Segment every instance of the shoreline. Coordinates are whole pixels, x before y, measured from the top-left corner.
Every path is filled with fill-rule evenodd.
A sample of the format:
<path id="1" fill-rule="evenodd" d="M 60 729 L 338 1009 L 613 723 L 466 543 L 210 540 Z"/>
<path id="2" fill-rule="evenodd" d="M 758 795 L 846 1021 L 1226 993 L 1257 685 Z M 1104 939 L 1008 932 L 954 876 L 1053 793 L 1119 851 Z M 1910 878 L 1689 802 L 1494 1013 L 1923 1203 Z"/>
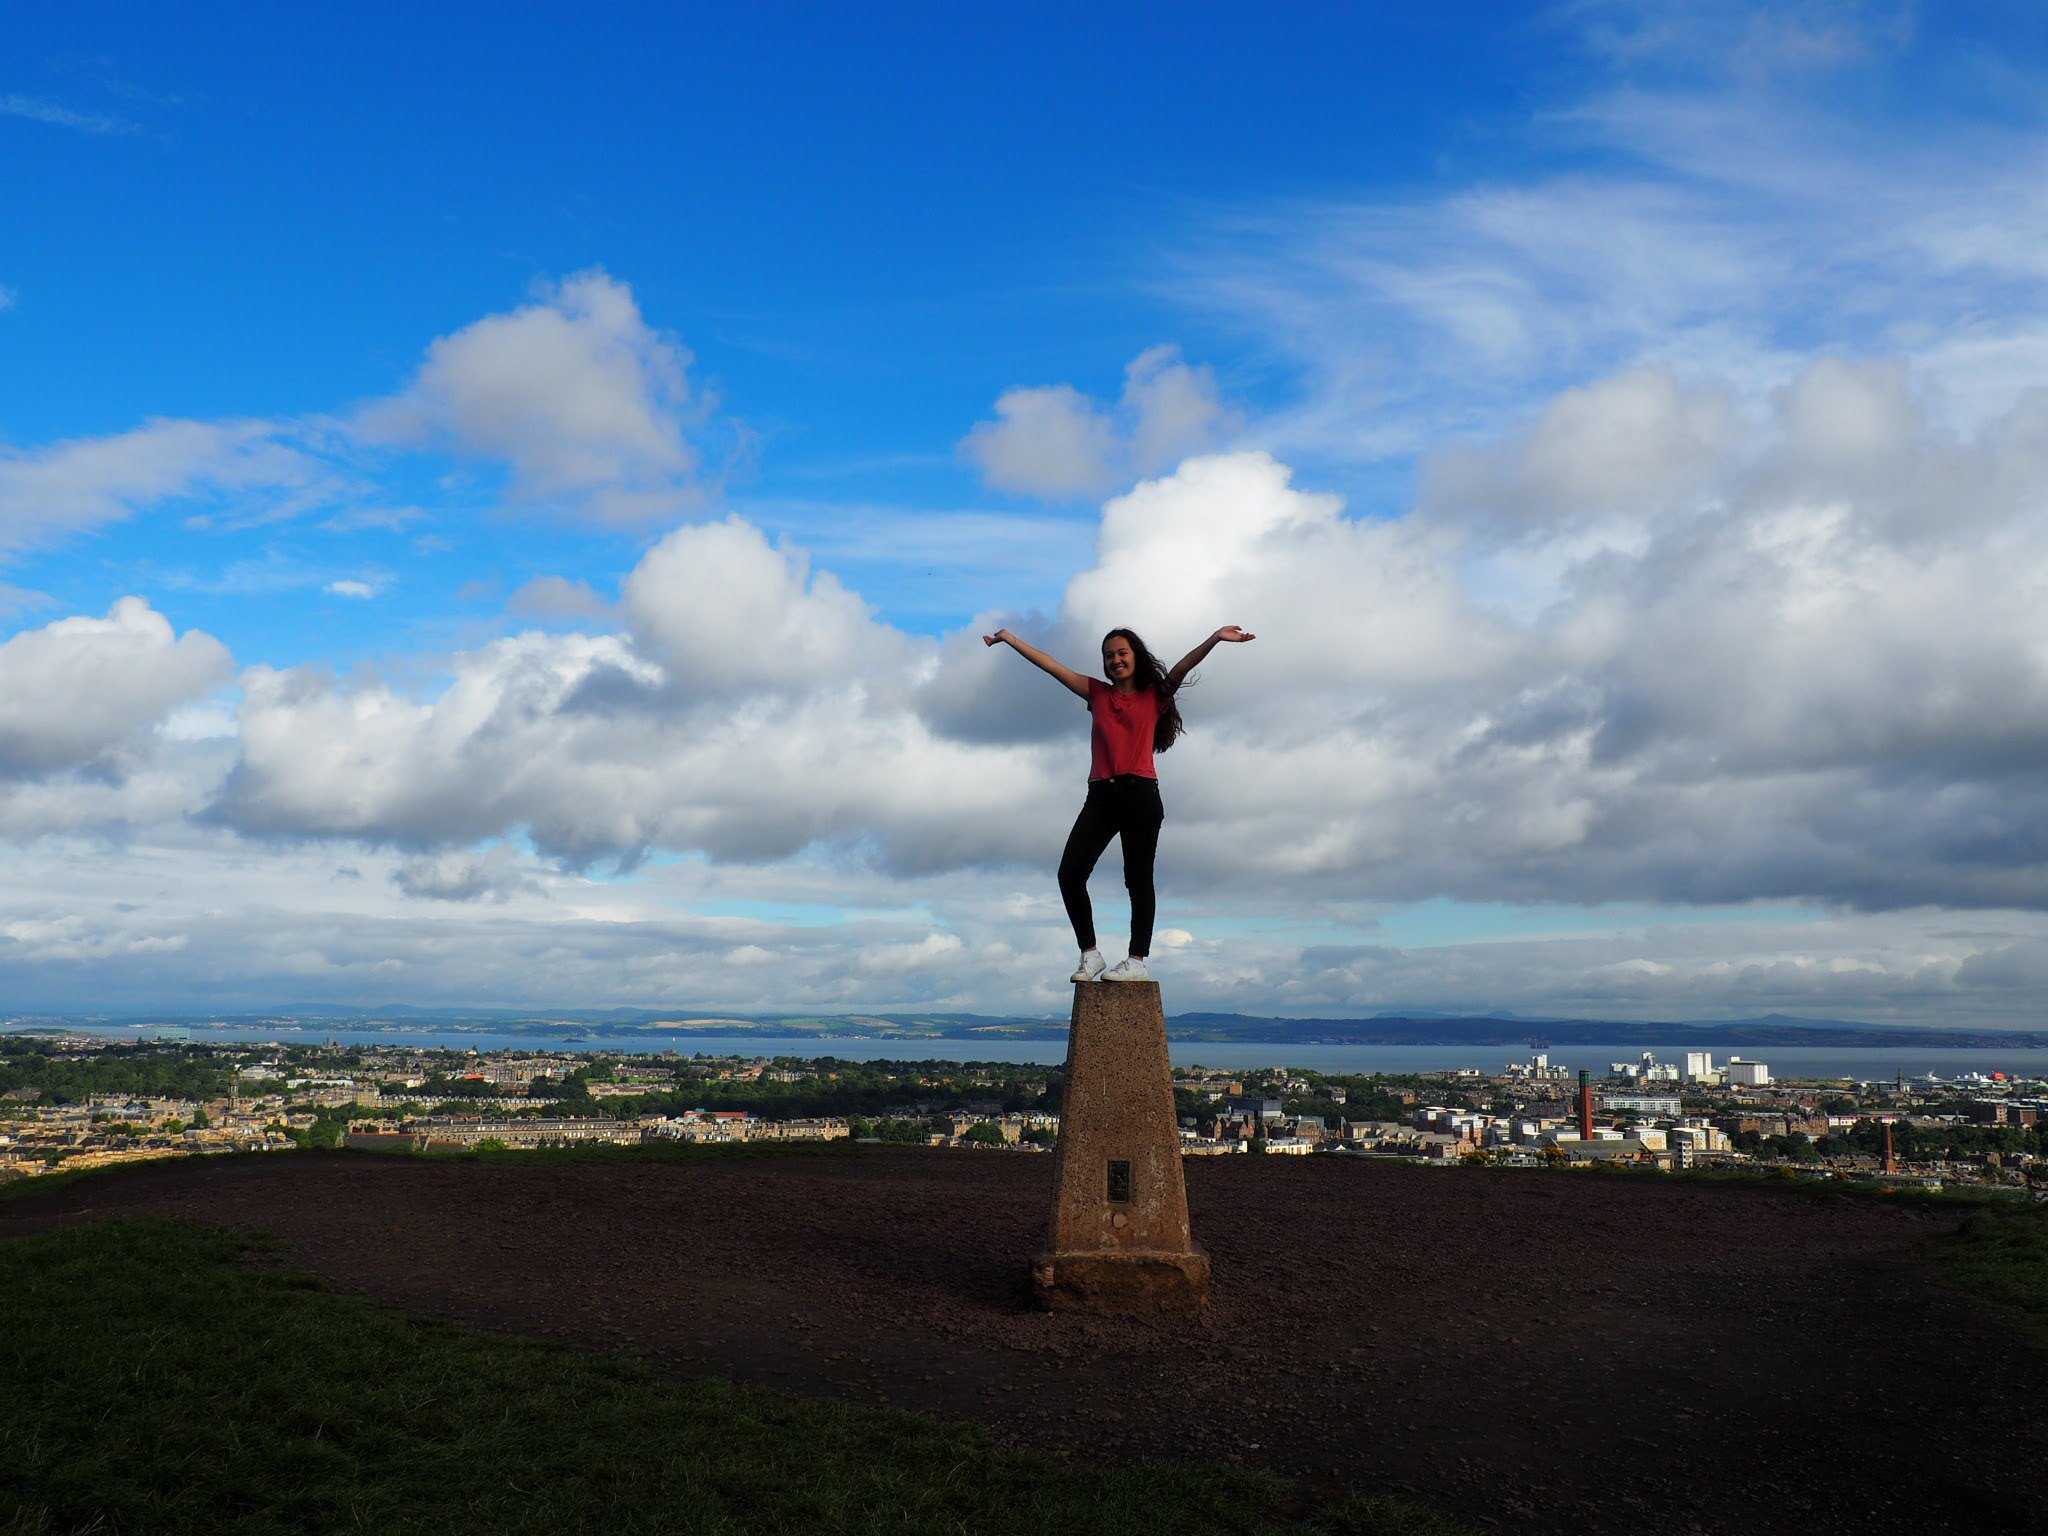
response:
<path id="1" fill-rule="evenodd" d="M 377 1029 L 340 1021 L 271 1021 L 265 1024 L 121 1025 L 105 1023 L 0 1026 L 0 1038 L 86 1037 L 112 1044 L 185 1044 L 214 1047 L 278 1044 L 301 1048 L 333 1041 L 342 1047 L 582 1055 L 783 1057 L 795 1059 L 980 1062 L 1056 1066 L 1065 1058 L 1065 1028 L 1032 1037 L 885 1034 L 625 1033 L 503 1030 L 388 1025 Z M 1681 1050 L 1710 1050 L 1718 1062 L 1732 1055 L 1765 1062 L 1776 1081 L 1969 1080 L 1996 1072 L 2013 1081 L 2048 1081 L 2048 1049 L 1970 1045 L 1769 1045 L 1711 1037 L 1661 1047 L 1637 1041 L 1552 1042 L 1546 1049 L 1554 1068 L 1590 1068 L 1600 1075 L 1611 1062 L 1636 1062 L 1647 1051 L 1665 1061 Z M 1285 1067 L 1335 1074 L 1420 1074 L 1473 1071 L 1492 1076 L 1534 1054 L 1526 1042 L 1379 1043 L 1194 1039 L 1169 1035 L 1174 1066 L 1203 1066 L 1235 1071 Z"/>

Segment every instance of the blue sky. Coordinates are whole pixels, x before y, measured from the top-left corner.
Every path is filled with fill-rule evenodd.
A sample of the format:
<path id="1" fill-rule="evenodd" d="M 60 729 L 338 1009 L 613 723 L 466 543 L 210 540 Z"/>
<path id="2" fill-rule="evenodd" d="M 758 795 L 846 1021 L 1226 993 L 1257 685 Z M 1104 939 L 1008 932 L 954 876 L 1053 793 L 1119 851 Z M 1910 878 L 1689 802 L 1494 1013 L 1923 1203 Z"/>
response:
<path id="1" fill-rule="evenodd" d="M 1545 5 L 1278 7 L 740 9 L 18 6 L 0 30 L 0 719 L 0 979 L 35 1006 L 315 998 L 1052 1007 L 1064 945 L 1048 872 L 1074 798 L 1075 723 L 971 640 L 1006 621 L 1086 658 L 1101 622 L 1135 614 L 1173 649 L 1241 620 L 1274 642 L 1213 660 L 1175 773 L 1164 891 L 1185 1002 L 1277 1012 L 1424 1005 L 1718 1017 L 1750 1008 L 1954 1021 L 2022 1019 L 2048 957 L 2028 758 L 2043 648 L 2022 583 L 2041 520 L 2036 391 L 2048 353 L 2048 266 L 2036 256 L 2045 18 L 2030 5 L 1583 1 Z M 171 867 L 191 874 L 152 905 L 117 893 Z M 512 982 L 498 956 L 556 956 Z"/>
<path id="2" fill-rule="evenodd" d="M 1504 6 L 1500 32 L 1407 16 L 1300 15 L 1281 27 L 1229 7 L 979 16 L 935 6 L 828 13 L 807 6 L 682 17 L 651 7 L 591 24 L 571 9 L 222 10 L 203 28 L 161 10 L 44 7 L 16 34 L 14 95 L 73 122 L 14 116 L 7 158 L 37 214 L 9 244 L 10 353 L 34 360 L 34 388 L 9 392 L 7 434 L 17 446 L 117 432 L 150 418 L 325 414 L 391 390 L 428 340 L 517 302 L 536 280 L 600 266 L 627 281 L 652 321 L 683 339 L 744 437 L 730 488 L 768 523 L 812 529 L 818 510 L 873 503 L 951 512 L 990 504 L 953 444 L 1002 388 L 1042 377 L 1113 392 L 1125 360 L 1166 335 L 1198 338 L 1248 396 L 1284 397 L 1290 381 L 1173 298 L 1170 262 L 1218 210 L 1364 185 L 1400 190 L 1441 184 L 1451 164 L 1512 158 L 1537 82 L 1516 78 L 1515 56 L 1545 40 L 1561 75 L 1577 62 L 1542 18 Z M 203 559 L 253 585 L 350 558 L 406 569 L 422 623 L 440 625 L 471 567 L 373 536 L 315 555 L 270 536 L 213 541 Z M 243 594 L 188 609 L 214 632 L 311 655 L 297 604 Z M 504 553 L 508 571 L 615 564 L 633 537 L 593 550 L 527 524 Z M 123 553 L 179 570 L 196 552 L 133 529 Z"/>

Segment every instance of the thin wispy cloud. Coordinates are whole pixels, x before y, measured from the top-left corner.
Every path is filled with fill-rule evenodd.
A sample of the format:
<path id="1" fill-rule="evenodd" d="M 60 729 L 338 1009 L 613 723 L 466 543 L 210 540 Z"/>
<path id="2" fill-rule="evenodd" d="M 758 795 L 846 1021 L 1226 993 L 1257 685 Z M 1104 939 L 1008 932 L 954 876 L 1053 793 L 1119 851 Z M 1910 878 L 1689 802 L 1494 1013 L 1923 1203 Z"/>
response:
<path id="1" fill-rule="evenodd" d="M 1451 434 L 1494 431 L 1569 383 L 1646 363 L 1768 387 L 1825 349 L 1914 357 L 1960 417 L 1979 420 L 2010 402 L 2012 386 L 2048 365 L 2048 260 L 2035 236 L 2048 204 L 2037 169 L 2048 135 L 2022 128 L 1901 139 L 1891 129 L 1849 129 L 1788 102 L 1625 91 L 1553 115 L 1545 130 L 1608 156 L 1610 168 L 1465 189 L 1432 200 L 1296 202 L 1220 215 L 1182 247 L 1168 294 L 1223 318 L 1302 382 L 1297 400 L 1262 420 L 1257 437 L 1281 452 L 1349 463 L 1411 455 Z"/>
<path id="2" fill-rule="evenodd" d="M 0 115 L 6 115 L 85 133 L 104 135 L 120 135 L 140 132 L 140 126 L 128 119 L 111 114 L 78 110 L 44 98 L 17 93 L 0 94 Z"/>
<path id="3" fill-rule="evenodd" d="M 1918 6 L 1910 0 L 1777 0 L 1767 5 L 1732 3 L 1728 0 L 1563 0 L 1550 11 L 1549 22 L 1574 35 L 1588 51 L 1621 69 L 1689 71 L 1753 82 L 1834 71 L 1892 54 L 1908 45 L 1915 36 Z"/>
<path id="4" fill-rule="evenodd" d="M 28 450 L 0 447 L 0 558 L 94 530 L 167 504 L 228 500 L 240 505 L 245 497 L 292 497 L 324 481 L 328 472 L 275 423 L 258 421 L 202 421 L 157 419 L 122 433 L 63 441 Z"/>

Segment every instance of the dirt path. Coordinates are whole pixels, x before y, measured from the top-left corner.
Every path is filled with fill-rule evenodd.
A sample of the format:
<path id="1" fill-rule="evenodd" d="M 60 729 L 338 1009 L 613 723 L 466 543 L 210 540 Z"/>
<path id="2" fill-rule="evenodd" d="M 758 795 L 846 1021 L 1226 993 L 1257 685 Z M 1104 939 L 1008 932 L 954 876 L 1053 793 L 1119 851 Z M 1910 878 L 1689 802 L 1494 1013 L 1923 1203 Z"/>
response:
<path id="1" fill-rule="evenodd" d="M 468 1324 L 640 1351 L 671 1369 L 981 1421 L 1005 1440 L 1099 1457 L 1228 1457 L 1333 1487 L 1394 1490 L 1502 1529 L 1643 1533 L 2023 1529 L 2042 1517 L 2044 1356 L 1939 1283 L 1925 1250 L 1956 1218 L 1912 1207 L 1603 1176 L 1457 1172 L 1329 1159 L 1196 1159 L 1187 1166 L 1196 1233 L 1215 1259 L 1214 1306 L 1205 1321 L 1183 1326 L 1054 1318 L 1029 1309 L 1024 1262 L 1046 1214 L 1050 1158 L 917 1149 L 866 1156 L 555 1169 L 293 1155 L 160 1166 L 7 1206 L 0 1236 L 110 1214 L 171 1213 L 273 1231 L 332 1285 Z"/>

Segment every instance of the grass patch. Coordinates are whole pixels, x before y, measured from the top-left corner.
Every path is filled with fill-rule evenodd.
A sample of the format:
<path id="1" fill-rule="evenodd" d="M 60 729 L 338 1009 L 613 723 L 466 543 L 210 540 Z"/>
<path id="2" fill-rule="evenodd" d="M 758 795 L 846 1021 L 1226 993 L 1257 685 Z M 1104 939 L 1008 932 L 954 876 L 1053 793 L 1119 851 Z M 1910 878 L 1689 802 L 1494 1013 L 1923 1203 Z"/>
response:
<path id="1" fill-rule="evenodd" d="M 2048 1204 L 1999 1203 L 1974 1212 L 1941 1251 L 1941 1262 L 1950 1280 L 1964 1290 L 2018 1315 L 2023 1327 L 2037 1343 L 2048 1344 Z"/>
<path id="2" fill-rule="evenodd" d="M 1447 1536 L 1455 1528 L 1403 1504 L 1348 1498 L 1291 1527 L 1278 1516 L 1290 1491 L 1276 1477 L 1215 1466 L 1092 1467 L 995 1449 L 979 1431 L 887 1410 L 797 1401 L 721 1382 L 674 1382 L 632 1362 L 416 1320 L 380 1303 L 328 1293 L 245 1234 L 168 1220 L 104 1222 L 0 1244 L 0 1536 L 53 1536 L 53 1532 L 487 1532 L 887 1533 L 1179 1533 L 1220 1536 L 1252 1528 L 1300 1530 L 1301 1536 Z"/>

